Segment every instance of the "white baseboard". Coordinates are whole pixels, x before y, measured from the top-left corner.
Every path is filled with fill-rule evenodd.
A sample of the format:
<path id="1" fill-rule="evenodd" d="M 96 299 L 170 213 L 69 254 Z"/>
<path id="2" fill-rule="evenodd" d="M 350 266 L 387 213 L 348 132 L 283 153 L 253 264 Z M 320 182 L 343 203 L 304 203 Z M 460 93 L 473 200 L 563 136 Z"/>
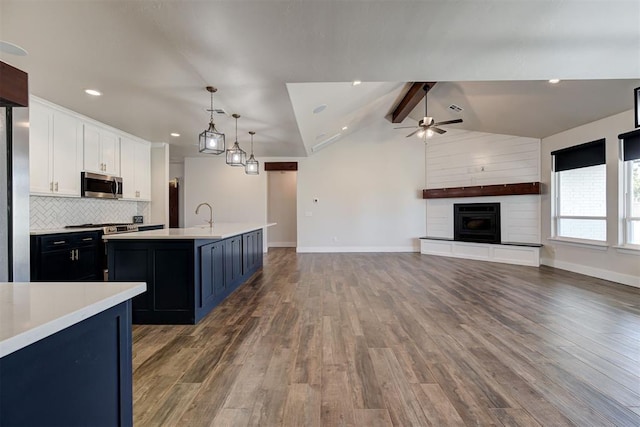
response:
<path id="1" fill-rule="evenodd" d="M 411 253 L 419 252 L 419 248 L 413 246 L 391 247 L 364 247 L 358 246 L 354 247 L 332 246 L 327 247 L 297 247 L 297 253 L 358 253 L 356 252 L 364 253 L 370 253 L 374 252 L 383 253 L 398 253 L 413 252 Z"/>
<path id="2" fill-rule="evenodd" d="M 613 271 L 601 269 L 583 265 L 554 260 L 547 258 L 541 258 L 541 264 L 544 265 L 585 275 L 611 281 L 634 287 L 640 288 L 640 277 L 619 273 Z"/>
<path id="3" fill-rule="evenodd" d="M 268 245 L 268 247 L 285 247 L 283 248 L 295 247 L 297 246 L 296 242 L 269 242 Z"/>

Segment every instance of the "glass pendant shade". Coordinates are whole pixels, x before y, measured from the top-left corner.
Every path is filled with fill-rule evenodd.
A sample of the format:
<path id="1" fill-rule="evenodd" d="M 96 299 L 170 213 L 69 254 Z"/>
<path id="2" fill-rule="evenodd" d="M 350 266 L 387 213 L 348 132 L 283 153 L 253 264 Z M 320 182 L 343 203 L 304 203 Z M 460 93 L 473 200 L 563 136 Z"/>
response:
<path id="1" fill-rule="evenodd" d="M 246 162 L 246 152 L 241 149 L 237 141 L 236 140 L 234 144 L 231 149 L 226 150 L 226 163 L 231 166 L 245 166 Z"/>
<path id="2" fill-rule="evenodd" d="M 218 155 L 225 152 L 225 134 L 218 132 L 212 120 L 208 129 L 202 132 L 199 136 L 199 151 L 203 153 L 214 154 Z"/>
<path id="3" fill-rule="evenodd" d="M 235 141 L 231 149 L 226 150 L 226 163 L 231 166 L 245 166 L 247 160 L 245 151 L 241 149 L 237 140 L 237 119 L 241 116 L 237 114 L 233 114 L 232 117 L 234 117 L 236 122 L 235 125 L 236 130 L 235 132 L 236 136 Z"/>
<path id="4" fill-rule="evenodd" d="M 256 133 L 253 131 L 248 132 L 251 136 L 251 154 L 245 165 L 245 173 L 249 175 L 258 175 L 259 173 L 259 163 L 255 158 L 253 152 L 253 137 Z"/>
<path id="5" fill-rule="evenodd" d="M 253 175 L 258 175 L 259 173 L 259 163 L 255 158 L 253 154 L 252 153 L 246 163 L 245 172 L 246 174 Z"/>
<path id="6" fill-rule="evenodd" d="M 204 153 L 219 155 L 225 152 L 225 135 L 217 130 L 214 123 L 213 116 L 214 109 L 213 102 L 213 94 L 218 90 L 214 87 L 208 85 L 206 89 L 211 95 L 211 106 L 209 110 L 211 115 L 208 129 L 204 130 L 199 136 L 199 152 Z"/>

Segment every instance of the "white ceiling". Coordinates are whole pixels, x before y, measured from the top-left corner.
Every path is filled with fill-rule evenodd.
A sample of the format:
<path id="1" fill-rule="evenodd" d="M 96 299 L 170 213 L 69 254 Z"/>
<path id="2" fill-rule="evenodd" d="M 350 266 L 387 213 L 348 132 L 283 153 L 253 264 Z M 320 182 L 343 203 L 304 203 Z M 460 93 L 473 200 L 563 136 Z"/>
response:
<path id="1" fill-rule="evenodd" d="M 172 143 L 172 158 L 197 154 L 197 136 L 208 124 L 209 95 L 204 86 L 217 85 L 216 106 L 242 115 L 238 123 L 241 145 L 247 148 L 248 130 L 256 130 L 256 156 L 306 156 L 323 137 L 356 131 L 370 120 L 386 117 L 407 81 L 440 81 L 429 94 L 429 113 L 441 121 L 459 116 L 445 108 L 452 103 L 462 106 L 464 123 L 455 128 L 540 137 L 632 108 L 632 88 L 640 85 L 640 2 L 632 1 L 416 1 L 116 1 L 0 0 L 0 39 L 23 46 L 30 54 L 24 58 L 0 53 L 0 59 L 29 72 L 31 93 L 146 139 Z M 233 142 L 233 118 L 218 116 L 216 123 Z M 105 95 L 91 99 L 82 90 L 95 87 Z M 323 103 L 329 107 L 315 116 L 309 109 Z M 552 87 L 544 81 L 556 77 L 566 80 Z M 423 104 L 411 114 L 415 121 L 422 116 Z M 353 88 L 349 82 L 356 79 L 366 82 Z M 181 138 L 170 138 L 170 132 L 180 132 Z"/>

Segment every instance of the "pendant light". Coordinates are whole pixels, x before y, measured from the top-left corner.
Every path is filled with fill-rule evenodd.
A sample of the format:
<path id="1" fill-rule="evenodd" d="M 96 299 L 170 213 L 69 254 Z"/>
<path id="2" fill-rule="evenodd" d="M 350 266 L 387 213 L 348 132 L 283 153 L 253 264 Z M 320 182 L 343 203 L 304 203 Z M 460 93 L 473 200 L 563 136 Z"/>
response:
<path id="1" fill-rule="evenodd" d="M 259 173 L 259 163 L 255 158 L 253 152 L 253 137 L 256 133 L 253 131 L 248 131 L 251 136 L 251 154 L 249 158 L 246 163 L 245 169 L 245 173 L 249 175 L 258 175 Z"/>
<path id="2" fill-rule="evenodd" d="M 246 166 L 246 152 L 240 148 L 237 138 L 237 119 L 241 116 L 237 114 L 233 114 L 232 117 L 234 117 L 236 121 L 235 128 L 236 126 L 235 132 L 236 138 L 232 148 L 226 150 L 226 163 L 231 166 Z"/>
<path id="3" fill-rule="evenodd" d="M 214 87 L 207 85 L 206 89 L 211 95 L 211 106 L 209 110 L 211 115 L 208 129 L 204 130 L 199 136 L 199 150 L 201 153 L 205 153 L 218 155 L 225 152 L 225 135 L 216 129 L 213 118 L 214 109 L 213 98 L 213 94 L 218 90 Z"/>

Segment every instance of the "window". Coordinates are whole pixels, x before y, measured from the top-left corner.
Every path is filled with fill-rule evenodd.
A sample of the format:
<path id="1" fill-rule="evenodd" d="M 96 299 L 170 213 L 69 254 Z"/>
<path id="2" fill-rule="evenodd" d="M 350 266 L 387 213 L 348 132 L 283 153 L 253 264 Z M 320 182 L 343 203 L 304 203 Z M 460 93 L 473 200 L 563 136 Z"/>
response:
<path id="1" fill-rule="evenodd" d="M 553 210 L 554 236 L 567 238 L 600 241 L 607 241 L 606 224 L 606 175 L 605 152 L 605 139 L 595 141 L 552 152 L 554 172 L 553 181 L 553 193 L 554 197 Z"/>
<path id="2" fill-rule="evenodd" d="M 624 207 L 623 222 L 623 233 L 624 239 L 622 243 L 626 245 L 640 245 L 640 130 L 626 133 L 618 136 L 622 139 L 623 165 L 623 192 L 624 196 L 623 203 Z"/>

